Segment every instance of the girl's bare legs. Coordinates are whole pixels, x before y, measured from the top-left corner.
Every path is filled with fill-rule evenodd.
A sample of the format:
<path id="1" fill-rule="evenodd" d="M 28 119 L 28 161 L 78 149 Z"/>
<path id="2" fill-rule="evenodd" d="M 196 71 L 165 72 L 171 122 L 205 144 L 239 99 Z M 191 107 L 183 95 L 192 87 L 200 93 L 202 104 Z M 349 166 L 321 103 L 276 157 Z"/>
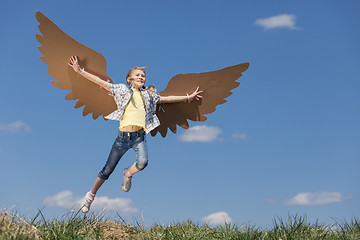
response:
<path id="1" fill-rule="evenodd" d="M 93 184 L 92 188 L 90 192 L 95 195 L 99 189 L 103 184 L 106 181 L 102 179 L 98 177 L 97 177 L 94 184 Z M 135 163 L 130 167 L 129 171 L 131 175 L 135 174 L 136 173 L 140 171 L 136 168 L 136 163 Z"/>
<path id="2" fill-rule="evenodd" d="M 136 163 L 135 163 L 130 167 L 129 171 L 131 175 L 135 174 L 136 173 L 140 171 L 136 168 Z"/>
<path id="3" fill-rule="evenodd" d="M 97 177 L 94 184 L 93 185 L 92 189 L 86 194 L 81 205 L 81 211 L 86 214 L 90 209 L 90 207 L 92 203 L 94 200 L 96 194 L 98 190 L 102 185 L 102 184 L 106 181 L 102 179 L 98 177 Z"/>
<path id="4" fill-rule="evenodd" d="M 93 184 L 92 188 L 90 192 L 95 195 L 99 189 L 103 184 L 106 181 L 102 179 L 98 177 L 97 177 L 94 184 Z M 129 171 L 131 175 L 135 174 L 136 173 L 140 171 L 136 168 L 136 163 L 135 163 L 130 167 Z"/>
<path id="5" fill-rule="evenodd" d="M 131 186 L 131 181 L 132 175 L 140 171 L 140 170 L 137 169 L 136 164 L 135 162 L 130 168 L 125 168 L 123 172 L 124 178 L 122 185 L 122 188 L 124 192 L 128 192 L 130 190 Z"/>
<path id="6" fill-rule="evenodd" d="M 97 177 L 93 186 L 90 192 L 95 195 L 96 194 L 98 190 L 102 185 L 102 184 L 106 181 L 102 179 L 98 177 Z"/>

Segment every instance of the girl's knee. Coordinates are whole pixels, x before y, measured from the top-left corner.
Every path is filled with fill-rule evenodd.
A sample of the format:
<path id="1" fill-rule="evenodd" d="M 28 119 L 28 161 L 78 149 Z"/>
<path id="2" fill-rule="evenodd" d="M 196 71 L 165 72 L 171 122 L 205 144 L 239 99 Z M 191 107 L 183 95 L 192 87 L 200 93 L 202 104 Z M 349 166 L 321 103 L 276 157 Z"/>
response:
<path id="1" fill-rule="evenodd" d="M 136 162 L 136 165 L 135 165 L 138 170 L 141 171 L 147 167 L 148 163 L 147 159 L 146 161 L 140 161 Z"/>
<path id="2" fill-rule="evenodd" d="M 102 170 L 102 172 L 101 170 L 98 174 L 98 177 L 103 180 L 107 180 L 111 174 L 112 173 L 108 173 Z"/>

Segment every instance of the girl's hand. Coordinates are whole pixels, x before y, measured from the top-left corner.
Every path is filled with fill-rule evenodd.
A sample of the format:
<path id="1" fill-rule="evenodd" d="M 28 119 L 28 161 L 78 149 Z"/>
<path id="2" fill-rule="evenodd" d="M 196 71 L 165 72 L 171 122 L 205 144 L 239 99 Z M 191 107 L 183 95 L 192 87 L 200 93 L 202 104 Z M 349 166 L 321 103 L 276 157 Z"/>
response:
<path id="1" fill-rule="evenodd" d="M 192 101 L 194 99 L 199 100 L 203 97 L 199 94 L 203 92 L 204 91 L 200 91 L 198 86 L 197 89 L 190 95 L 189 96 L 189 101 Z"/>
<path id="2" fill-rule="evenodd" d="M 80 66 L 78 62 L 77 56 L 72 56 L 70 59 L 70 63 L 67 64 L 71 67 L 72 67 L 75 72 L 79 73 L 81 70 Z"/>

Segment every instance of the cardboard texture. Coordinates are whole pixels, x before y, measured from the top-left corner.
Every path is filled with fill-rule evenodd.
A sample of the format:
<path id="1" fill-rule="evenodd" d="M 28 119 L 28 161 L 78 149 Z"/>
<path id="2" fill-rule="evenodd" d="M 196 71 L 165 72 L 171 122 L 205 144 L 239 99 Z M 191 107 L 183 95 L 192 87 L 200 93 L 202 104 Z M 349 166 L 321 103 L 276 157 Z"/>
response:
<path id="1" fill-rule="evenodd" d="M 88 80 L 75 72 L 67 65 L 71 56 L 77 56 L 80 66 L 85 68 L 89 72 L 113 83 L 111 79 L 106 73 L 106 61 L 103 55 L 85 46 L 69 36 L 43 14 L 38 11 L 36 17 L 39 23 L 39 29 L 42 35 L 36 34 L 37 39 L 42 46 L 38 48 L 44 56 L 40 57 L 48 66 L 47 72 L 58 81 L 51 81 L 52 85 L 61 89 L 70 90 L 64 99 L 69 100 L 78 100 L 74 107 L 77 108 L 84 106 L 83 113 L 83 117 L 91 113 L 94 120 L 101 115 L 105 116 L 118 109 L 112 96 L 108 95 L 107 91 Z M 165 137 L 169 128 L 175 134 L 178 126 L 186 129 L 189 127 L 188 120 L 197 121 L 204 121 L 208 118 L 204 115 L 214 112 L 217 106 L 226 102 L 225 98 L 232 94 L 231 90 L 241 85 L 235 81 L 242 76 L 242 72 L 247 70 L 249 63 L 244 63 L 211 72 L 200 73 L 180 74 L 173 77 L 169 82 L 165 90 L 159 93 L 162 96 L 182 96 L 193 93 L 198 86 L 203 91 L 202 95 L 202 99 L 198 101 L 162 104 L 157 109 L 156 113 L 161 123 L 159 127 L 150 132 L 154 137 L 159 131 L 162 137 Z"/>
<path id="2" fill-rule="evenodd" d="M 162 96 L 178 95 L 182 96 L 193 93 L 198 86 L 203 91 L 201 100 L 188 103 L 176 103 L 160 104 L 164 111 L 158 108 L 156 113 L 161 123 L 160 126 L 153 130 L 150 134 L 154 137 L 158 131 L 164 137 L 166 136 L 168 127 L 173 133 L 176 133 L 176 125 L 186 129 L 189 127 L 188 120 L 197 121 L 204 121 L 208 118 L 204 115 L 214 112 L 217 106 L 226 102 L 225 98 L 229 97 L 232 93 L 231 90 L 239 86 L 241 84 L 236 81 L 248 67 L 250 63 L 241 64 L 210 72 L 185 74 L 179 74 L 173 77 L 169 82 L 165 90 L 159 93 Z"/>
<path id="3" fill-rule="evenodd" d="M 80 66 L 84 67 L 87 71 L 96 75 L 103 79 L 112 81 L 106 73 L 106 61 L 103 55 L 80 43 L 66 34 L 43 14 L 38 11 L 36 17 L 39 23 L 39 29 L 42 35 L 36 34 L 36 37 L 42 46 L 39 47 L 40 52 L 45 56 L 40 57 L 48 66 L 47 73 L 58 81 L 51 81 L 52 85 L 58 88 L 71 91 L 66 95 L 65 99 L 70 100 L 78 100 L 75 105 L 75 109 L 84 106 L 83 117 L 91 113 L 94 119 L 98 118 L 101 115 L 105 116 L 116 110 L 117 107 L 112 96 L 111 96 L 103 89 L 88 80 L 79 74 L 75 73 L 68 65 L 71 56 L 78 56 Z"/>

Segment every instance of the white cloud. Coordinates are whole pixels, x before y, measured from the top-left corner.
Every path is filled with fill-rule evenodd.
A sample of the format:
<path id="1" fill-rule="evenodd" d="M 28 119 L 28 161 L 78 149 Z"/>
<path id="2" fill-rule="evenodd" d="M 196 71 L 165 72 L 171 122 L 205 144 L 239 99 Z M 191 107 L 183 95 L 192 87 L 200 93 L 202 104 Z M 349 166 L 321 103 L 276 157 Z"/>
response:
<path id="1" fill-rule="evenodd" d="M 281 28 L 288 28 L 294 30 L 299 28 L 295 26 L 296 22 L 296 15 L 286 14 L 281 14 L 279 15 L 278 15 L 267 18 L 256 19 L 255 24 L 258 25 L 259 25 L 266 29 Z"/>
<path id="2" fill-rule="evenodd" d="M 334 192 L 327 192 L 311 193 L 308 192 L 304 193 L 300 193 L 291 199 L 285 200 L 285 204 L 288 205 L 322 205 L 326 204 L 337 203 L 343 201 L 345 198 L 340 194 L 342 193 Z"/>
<path id="3" fill-rule="evenodd" d="M 125 214 L 130 213 L 138 212 L 138 209 L 131 206 L 132 200 L 128 198 L 115 198 L 111 199 L 105 196 L 97 196 L 91 207 L 92 210 L 103 210 L 101 209 L 109 210 L 120 211 Z M 58 193 L 57 195 L 46 197 L 43 203 L 49 206 L 54 206 L 66 208 L 80 208 L 82 198 L 75 198 L 71 191 L 66 190 Z"/>
<path id="4" fill-rule="evenodd" d="M 218 212 L 211 214 L 207 216 L 202 219 L 203 222 L 209 225 L 217 226 L 218 225 L 224 225 L 227 223 L 231 223 L 232 221 L 232 220 L 228 214 L 229 213 L 223 212 Z"/>
<path id="5" fill-rule="evenodd" d="M 198 142 L 209 142 L 214 140 L 218 138 L 218 135 L 222 133 L 221 129 L 217 127 L 202 125 L 197 125 L 199 126 L 194 126 L 185 131 L 184 133 L 180 135 L 180 140 L 186 142 L 193 142 L 197 141 Z"/>
<path id="6" fill-rule="evenodd" d="M 17 132 L 21 131 L 30 132 L 31 130 L 30 126 L 26 123 L 21 121 L 16 121 L 8 124 L 4 124 L 0 123 L 0 131 Z"/>
<path id="7" fill-rule="evenodd" d="M 65 190 L 67 191 L 63 191 L 53 196 L 50 196 L 44 199 L 43 203 L 50 206 L 56 206 L 66 208 L 71 208 L 75 206 L 78 199 L 74 199 L 73 194 L 71 191 Z"/>
<path id="8" fill-rule="evenodd" d="M 234 139 L 239 139 L 243 140 L 247 139 L 247 134 L 241 133 L 242 134 L 238 133 L 233 133 L 232 136 Z"/>
<path id="9" fill-rule="evenodd" d="M 126 213 L 134 213 L 139 211 L 138 209 L 130 206 L 132 202 L 132 200 L 128 198 L 117 198 L 111 199 L 105 196 L 101 196 L 103 197 L 96 197 L 96 199 L 93 204 L 92 207 L 99 209 L 113 210 L 116 211 L 118 210 L 123 212 Z"/>

